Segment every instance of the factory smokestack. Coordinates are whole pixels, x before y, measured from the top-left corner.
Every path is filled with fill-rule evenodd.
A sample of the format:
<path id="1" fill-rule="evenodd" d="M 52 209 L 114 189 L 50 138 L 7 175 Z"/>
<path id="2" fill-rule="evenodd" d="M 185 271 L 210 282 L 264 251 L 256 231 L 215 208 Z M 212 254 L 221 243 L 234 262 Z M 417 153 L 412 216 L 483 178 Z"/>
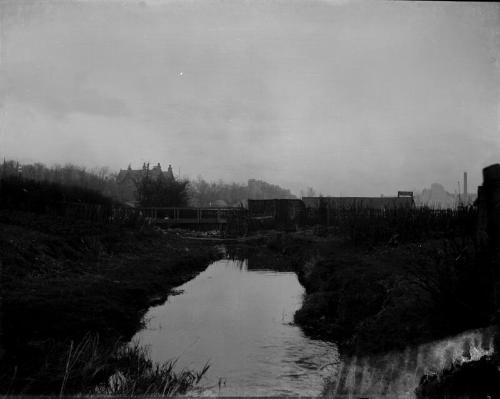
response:
<path id="1" fill-rule="evenodd" d="M 466 202 L 467 202 L 468 195 L 467 186 L 467 172 L 464 172 L 463 190 L 463 201 Z"/>

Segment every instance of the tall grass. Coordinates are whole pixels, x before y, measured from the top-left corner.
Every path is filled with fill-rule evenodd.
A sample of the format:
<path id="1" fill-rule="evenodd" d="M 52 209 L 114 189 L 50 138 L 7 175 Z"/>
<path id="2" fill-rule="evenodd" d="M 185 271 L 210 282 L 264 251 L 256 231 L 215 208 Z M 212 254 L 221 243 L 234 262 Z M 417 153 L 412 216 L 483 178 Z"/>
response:
<path id="1" fill-rule="evenodd" d="M 319 223 L 328 224 L 334 232 L 345 237 L 354 244 L 366 244 L 373 245 L 388 242 L 409 242 L 435 238 L 468 237 L 473 236 L 477 215 L 477 209 L 471 206 L 450 210 L 445 210 L 425 208 L 406 208 L 382 210 L 360 209 L 343 209 L 331 210 L 327 220 L 319 220 Z"/>
<path id="2" fill-rule="evenodd" d="M 433 308 L 437 319 L 435 324 L 440 324 L 440 328 L 454 332 L 472 326 L 488 325 L 495 310 L 496 302 L 495 294 L 496 276 L 496 267 L 494 254 L 487 248 L 479 246 L 469 239 L 448 239 L 440 242 L 433 247 L 427 248 L 422 256 L 416 259 L 410 259 L 404 267 L 405 272 L 405 278 L 410 285 L 427 294 L 433 304 Z"/>
<path id="3" fill-rule="evenodd" d="M 154 362 L 150 359 L 148 350 L 136 344 L 132 346 L 125 346 L 120 349 L 118 366 L 115 373 L 103 384 L 101 384 L 97 387 L 95 392 L 99 394 L 127 395 L 150 394 L 159 394 L 165 396 L 173 396 L 184 393 L 198 384 L 209 368 L 208 363 L 199 371 L 195 371 L 183 369 L 178 372 L 174 370 L 176 364 L 176 360 L 169 361 L 159 364 Z"/>
<path id="4" fill-rule="evenodd" d="M 32 393 L 54 395 L 150 395 L 173 396 L 185 393 L 199 384 L 209 367 L 207 363 L 200 371 L 186 370 L 175 371 L 176 360 L 159 363 L 152 362 L 147 348 L 141 347 L 137 344 L 127 344 L 119 340 L 113 344 L 101 343 L 98 335 L 89 333 L 78 342 L 70 341 L 63 346 L 55 345 L 47 350 L 41 366 L 37 371 L 24 378 L 17 370 L 11 373 L 0 374 L 0 392 L 8 394 L 28 394 Z"/>

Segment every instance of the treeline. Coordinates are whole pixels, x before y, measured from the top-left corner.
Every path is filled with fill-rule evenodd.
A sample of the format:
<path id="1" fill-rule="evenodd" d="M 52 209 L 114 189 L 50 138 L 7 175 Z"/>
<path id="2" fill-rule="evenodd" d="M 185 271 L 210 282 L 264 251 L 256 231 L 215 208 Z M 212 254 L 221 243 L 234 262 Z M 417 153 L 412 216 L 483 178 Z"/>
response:
<path id="1" fill-rule="evenodd" d="M 56 204 L 78 203 L 108 205 L 113 205 L 113 200 L 109 197 L 105 196 L 96 190 L 70 185 L 63 185 L 59 183 L 44 181 L 38 181 L 31 179 L 20 179 L 14 176 L 8 176 L 0 179 L 0 208 L 7 209 L 22 209 L 30 211 L 42 212 Z"/>
<path id="2" fill-rule="evenodd" d="M 250 179 L 247 184 L 235 183 L 227 183 L 221 180 L 209 182 L 200 177 L 195 180 L 190 181 L 188 186 L 189 204 L 193 206 L 207 207 L 212 206 L 239 206 L 246 204 L 247 199 L 272 199 L 276 198 L 289 199 L 296 197 L 290 191 L 277 185 L 273 185 L 263 181 Z"/>
<path id="3" fill-rule="evenodd" d="M 171 207 L 186 206 L 188 205 L 187 180 L 168 180 L 161 176 L 157 179 L 153 179 L 147 176 L 140 181 L 137 185 L 137 197 L 139 204 L 143 207 Z"/>
<path id="4" fill-rule="evenodd" d="M 188 186 L 189 202 L 191 206 L 203 207 L 216 206 L 232 206 L 244 201 L 248 198 L 248 186 L 238 183 L 226 183 L 221 180 L 217 182 L 208 182 L 199 176 L 196 180 L 190 181 Z"/>
<path id="5" fill-rule="evenodd" d="M 22 165 L 17 162 L 11 161 L 4 161 L 0 166 L 0 178 L 15 177 L 19 177 L 28 180 L 32 180 L 42 182 L 57 183 L 65 186 L 78 187 L 96 191 L 108 197 L 118 199 L 118 193 L 116 181 L 116 174 L 112 173 L 107 167 L 97 168 L 89 170 L 84 167 L 77 166 L 72 164 L 60 165 L 56 165 L 49 167 L 41 163 L 27 164 Z"/>
<path id="6" fill-rule="evenodd" d="M 192 180 L 177 180 L 167 183 L 149 179 L 137 183 L 137 201 L 144 206 L 190 206 L 205 207 L 238 206 L 245 205 L 248 198 L 253 199 L 296 198 L 289 190 L 260 180 L 249 180 L 247 184 L 235 183 L 228 183 L 221 180 L 209 182 L 200 177 Z M 117 174 L 113 172 L 107 167 L 89 169 L 71 164 L 48 166 L 41 163 L 27 164 L 22 165 L 14 161 L 4 161 L 0 166 L 0 178 L 14 177 L 32 181 L 54 183 L 74 188 L 79 187 L 97 192 L 116 201 L 121 201 L 120 192 L 117 181 Z"/>
<path id="7" fill-rule="evenodd" d="M 252 179 L 248 180 L 248 199 L 294 199 L 297 197 L 291 193 L 289 189 L 284 189 L 277 185 L 270 184 L 264 181 Z"/>
<path id="8" fill-rule="evenodd" d="M 106 224 L 110 223 L 133 227 L 137 227 L 146 223 L 142 214 L 133 208 L 125 207 L 110 197 L 104 195 L 97 190 L 71 185 L 67 185 L 55 182 L 33 180 L 14 175 L 0 177 L 0 210 L 13 211 L 21 211 L 58 217 L 63 217 L 69 220 L 83 220 L 93 223 Z"/>

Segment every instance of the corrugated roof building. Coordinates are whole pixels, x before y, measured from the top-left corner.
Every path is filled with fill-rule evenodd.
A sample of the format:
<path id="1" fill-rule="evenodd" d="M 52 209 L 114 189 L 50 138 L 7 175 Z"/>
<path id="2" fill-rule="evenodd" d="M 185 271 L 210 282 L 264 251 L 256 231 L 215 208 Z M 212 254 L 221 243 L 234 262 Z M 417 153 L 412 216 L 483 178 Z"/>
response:
<path id="1" fill-rule="evenodd" d="M 305 223 L 306 213 L 303 201 L 296 199 L 276 199 L 254 200 L 248 199 L 248 209 L 250 218 L 258 225 L 261 227 L 268 227 L 279 228 L 287 230 L 294 230 Z"/>

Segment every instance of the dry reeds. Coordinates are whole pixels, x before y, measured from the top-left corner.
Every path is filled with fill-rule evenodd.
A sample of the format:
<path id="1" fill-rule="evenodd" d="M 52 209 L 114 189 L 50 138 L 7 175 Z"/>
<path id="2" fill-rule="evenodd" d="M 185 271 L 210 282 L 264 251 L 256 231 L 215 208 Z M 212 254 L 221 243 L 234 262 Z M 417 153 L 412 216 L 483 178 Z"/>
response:
<path id="1" fill-rule="evenodd" d="M 65 395 L 148 395 L 173 396 L 183 394 L 198 384 L 209 368 L 208 363 L 199 371 L 187 370 L 183 369 L 179 371 L 175 370 L 177 360 L 173 360 L 162 363 L 155 363 L 150 357 L 147 349 L 136 344 L 128 344 L 118 340 L 113 344 L 101 342 L 98 335 L 88 333 L 79 342 L 71 341 L 64 346 L 64 351 L 59 344 L 47 349 L 43 365 L 37 372 L 22 380 L 16 375 L 0 377 L 0 385 L 9 391 L 0 390 L 4 394 L 32 393 L 64 396 Z"/>

